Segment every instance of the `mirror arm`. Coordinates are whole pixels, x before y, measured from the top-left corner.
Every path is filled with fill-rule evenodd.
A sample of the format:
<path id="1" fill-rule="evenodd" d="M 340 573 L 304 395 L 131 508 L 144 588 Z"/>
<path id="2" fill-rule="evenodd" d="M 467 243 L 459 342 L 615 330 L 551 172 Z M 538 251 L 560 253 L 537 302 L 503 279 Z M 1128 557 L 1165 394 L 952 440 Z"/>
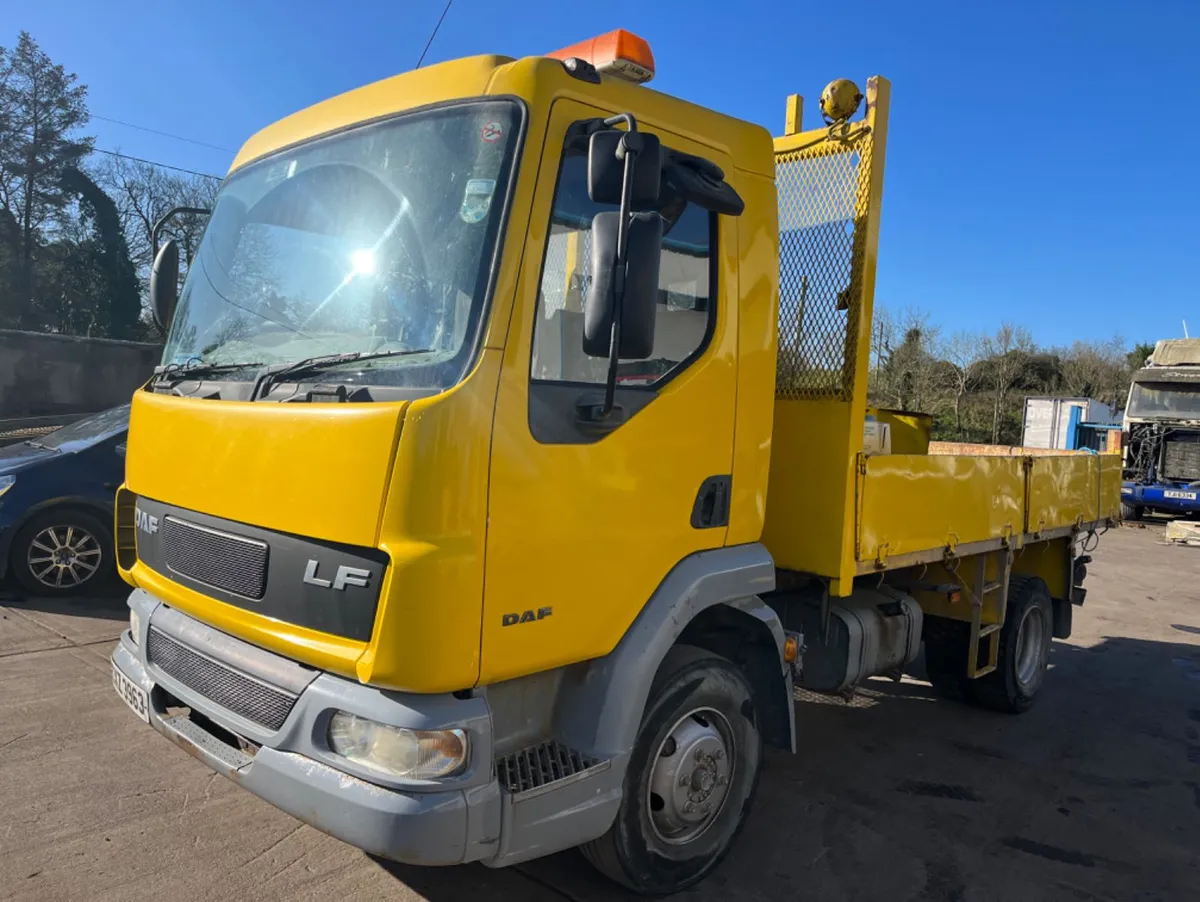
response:
<path id="1" fill-rule="evenodd" d="M 210 209 L 188 206 L 179 206 L 169 210 L 153 224 L 151 240 L 152 250 L 156 253 L 158 249 L 158 243 L 162 231 L 173 217 L 183 214 L 196 214 L 207 215 L 212 213 Z"/>
<path id="2" fill-rule="evenodd" d="M 637 155 L 640 148 L 640 139 L 629 140 L 630 136 L 637 134 L 637 123 L 631 113 L 621 113 L 604 121 L 604 125 L 610 127 L 623 121 L 628 129 L 619 146 L 618 155 L 624 150 L 621 203 L 619 209 L 617 250 L 615 262 L 613 283 L 614 293 L 610 340 L 609 362 L 603 407 L 599 414 L 601 418 L 610 416 L 615 404 L 615 389 L 618 373 L 625 274 L 633 175 Z"/>

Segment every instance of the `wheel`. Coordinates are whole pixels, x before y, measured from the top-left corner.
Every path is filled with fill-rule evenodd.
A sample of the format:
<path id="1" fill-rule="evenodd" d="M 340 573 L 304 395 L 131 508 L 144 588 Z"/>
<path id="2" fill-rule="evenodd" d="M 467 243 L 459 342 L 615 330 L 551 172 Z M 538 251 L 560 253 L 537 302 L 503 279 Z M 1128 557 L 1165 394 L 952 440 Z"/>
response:
<path id="1" fill-rule="evenodd" d="M 1121 502 L 1121 519 L 1124 521 L 1138 521 L 1142 519 L 1144 512 L 1143 506 L 1129 504 Z"/>
<path id="2" fill-rule="evenodd" d="M 94 515 L 75 509 L 62 508 L 40 512 L 20 528 L 13 541 L 10 564 L 14 577 L 31 594 L 58 596 L 76 594 L 103 583 L 113 571 L 114 545 L 110 528 Z"/>
<path id="3" fill-rule="evenodd" d="M 729 660 L 696 647 L 679 645 L 669 651 L 653 683 L 624 779 L 622 801 L 613 825 L 605 835 L 581 847 L 586 858 L 602 873 L 632 890 L 649 895 L 671 894 L 698 882 L 719 864 L 741 829 L 754 796 L 762 761 L 762 746 L 750 687 L 742 673 Z"/>
<path id="4" fill-rule="evenodd" d="M 1010 713 L 1023 713 L 1032 705 L 1045 678 L 1053 628 L 1052 602 L 1045 582 L 1037 577 L 1012 575 L 1010 579 L 1005 623 L 1000 633 L 997 668 L 986 676 L 965 682 L 964 687 L 969 700 L 983 707 Z"/>

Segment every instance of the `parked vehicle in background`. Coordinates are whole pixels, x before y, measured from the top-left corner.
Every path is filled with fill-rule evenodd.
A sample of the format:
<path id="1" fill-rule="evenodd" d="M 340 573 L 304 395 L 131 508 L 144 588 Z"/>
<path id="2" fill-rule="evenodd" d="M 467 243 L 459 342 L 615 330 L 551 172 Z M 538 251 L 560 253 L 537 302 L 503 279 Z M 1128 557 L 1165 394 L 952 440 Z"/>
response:
<path id="1" fill-rule="evenodd" d="M 114 572 L 114 550 L 112 529 L 114 493 L 123 479 L 125 442 L 131 406 L 127 404 L 84 418 L 47 434 L 0 449 L 0 579 L 10 576 L 26 590 L 38 595 L 68 595 L 100 584 Z"/>
<path id="2" fill-rule="evenodd" d="M 1200 513 L 1200 339 L 1172 339 L 1159 341 L 1146 366 L 1134 374 L 1123 421 L 1125 454 L 1122 490 L 1122 517 L 1127 520 L 1138 520 L 1147 510 L 1181 514 Z"/>

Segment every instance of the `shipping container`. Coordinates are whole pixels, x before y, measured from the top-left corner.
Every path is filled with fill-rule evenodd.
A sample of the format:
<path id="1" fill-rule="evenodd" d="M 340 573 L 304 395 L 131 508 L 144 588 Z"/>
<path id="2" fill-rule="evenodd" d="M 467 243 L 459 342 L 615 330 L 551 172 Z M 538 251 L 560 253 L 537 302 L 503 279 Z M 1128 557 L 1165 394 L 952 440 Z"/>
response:
<path id="1" fill-rule="evenodd" d="M 1028 397 L 1025 404 L 1022 438 L 1023 447 L 1071 450 L 1079 448 L 1079 424 L 1109 425 L 1117 422 L 1113 411 L 1109 406 L 1095 399 L 1082 398 Z"/>

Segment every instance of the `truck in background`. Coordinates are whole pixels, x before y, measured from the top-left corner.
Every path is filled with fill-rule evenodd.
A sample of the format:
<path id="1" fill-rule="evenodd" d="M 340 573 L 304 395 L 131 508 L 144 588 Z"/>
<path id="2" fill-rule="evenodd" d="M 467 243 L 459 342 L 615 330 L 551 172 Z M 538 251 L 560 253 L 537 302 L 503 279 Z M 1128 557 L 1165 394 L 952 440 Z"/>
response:
<path id="1" fill-rule="evenodd" d="M 734 843 L 755 795 L 766 745 L 788 750 L 824 740 L 798 721 L 793 687 L 840 695 L 874 676 L 898 678 L 924 645 L 930 682 L 950 695 L 1005 713 L 1026 711 L 1048 681 L 1051 638 L 1069 636 L 1092 542 L 1119 515 L 1119 456 L 930 455 L 927 416 L 867 408 L 867 381 L 890 87 L 884 78 L 832 81 L 820 98 L 824 123 L 804 131 L 799 96 L 789 98 L 784 136 L 638 85 L 654 72 L 649 46 L 619 31 L 545 57 L 484 56 L 441 63 L 346 93 L 266 127 L 238 153 L 176 305 L 177 254 L 169 241 L 157 255 L 151 290 L 156 318 L 171 325 L 162 368 L 134 397 L 125 480 L 117 501 L 117 568 L 131 586 L 130 625 L 112 654 L 113 685 L 140 719 L 221 774 L 308 823 L 374 854 L 413 864 L 506 866 L 575 846 L 605 875 L 647 895 L 679 891 L 706 876 Z"/>
<path id="2" fill-rule="evenodd" d="M 1121 507 L 1123 520 L 1138 520 L 1148 511 L 1186 515 L 1200 512 L 1200 338 L 1159 340 L 1145 366 L 1134 373 L 1123 420 L 1124 458 Z"/>

